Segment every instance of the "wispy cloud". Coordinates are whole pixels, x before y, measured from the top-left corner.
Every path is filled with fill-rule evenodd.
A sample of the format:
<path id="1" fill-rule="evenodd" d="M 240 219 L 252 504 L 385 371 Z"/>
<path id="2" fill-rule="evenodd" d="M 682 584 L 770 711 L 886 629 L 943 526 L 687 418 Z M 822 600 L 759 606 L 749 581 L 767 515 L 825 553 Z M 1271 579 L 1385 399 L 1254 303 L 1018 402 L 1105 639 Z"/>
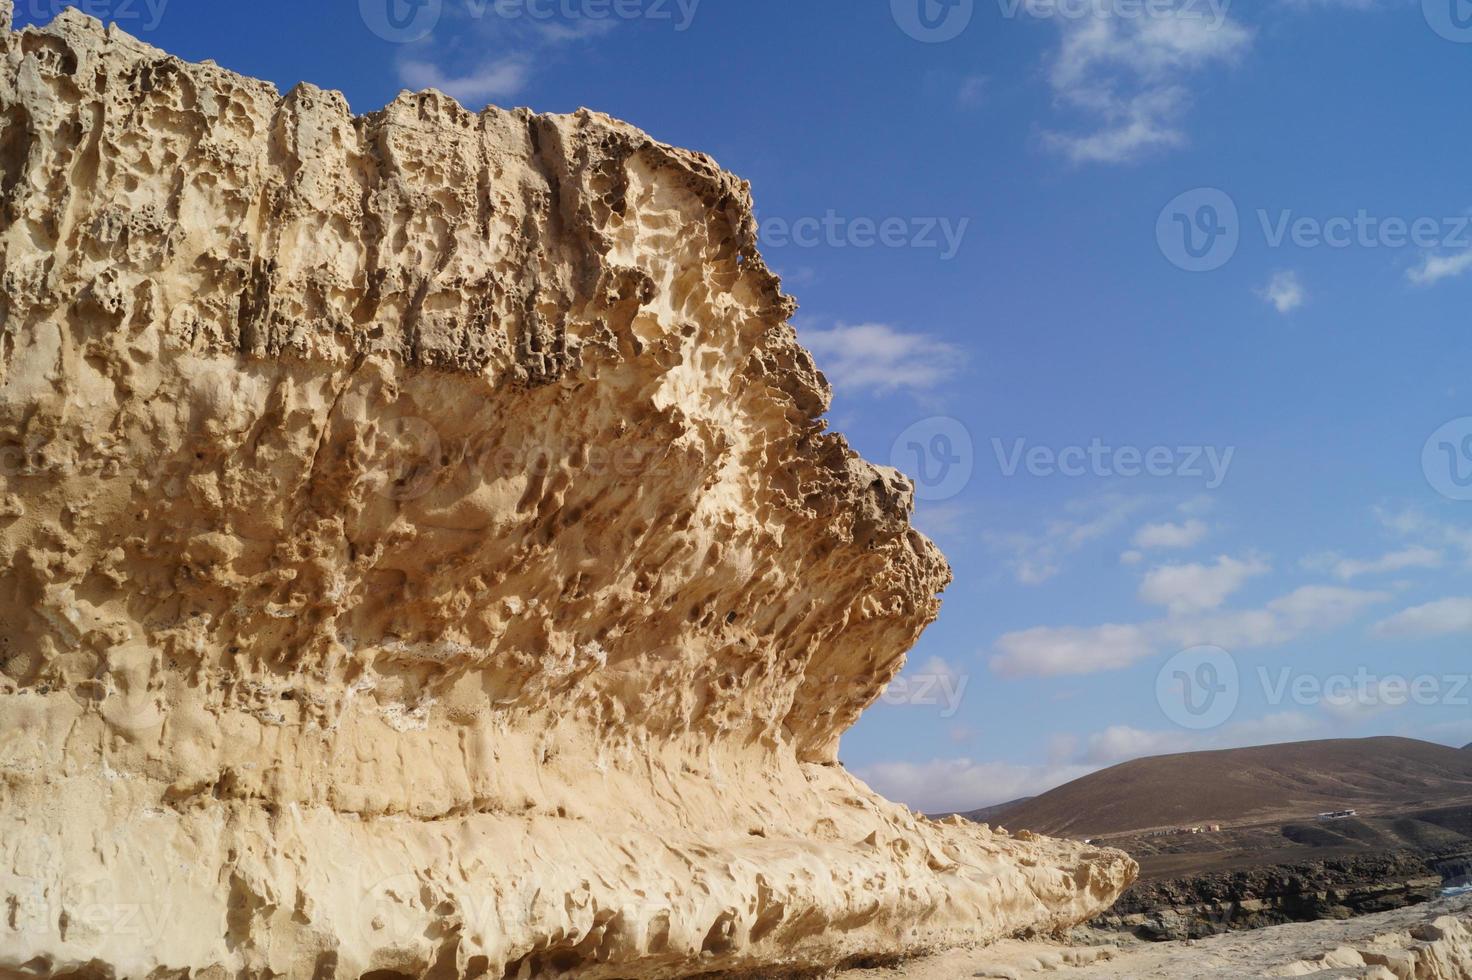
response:
<path id="1" fill-rule="evenodd" d="M 416 90 L 431 88 L 442 91 L 475 110 L 493 101 L 506 101 L 516 98 L 532 81 L 536 67 L 547 62 L 557 48 L 591 41 L 618 29 L 619 19 L 612 17 L 572 16 L 551 17 L 526 15 L 525 10 L 512 15 L 488 0 L 473 0 L 467 4 L 446 3 L 434 32 L 419 41 L 405 46 L 395 65 L 399 79 L 405 87 Z"/>
<path id="2" fill-rule="evenodd" d="M 920 392 L 928 391 L 955 375 L 963 361 L 963 353 L 959 348 L 923 334 L 906 332 L 886 324 L 869 323 L 856 325 L 838 325 L 830 329 L 801 331 L 801 342 L 812 351 L 824 373 L 837 388 L 852 392 L 889 392 L 904 389 Z"/>
<path id="3" fill-rule="evenodd" d="M 1140 599 L 1150 604 L 1166 606 L 1172 615 L 1186 615 L 1220 607 L 1229 597 L 1241 589 L 1249 579 L 1266 574 L 1272 569 L 1264 560 L 1253 558 L 1241 560 L 1222 555 L 1212 564 L 1161 565 L 1147 573 L 1139 590 Z"/>
<path id="4" fill-rule="evenodd" d="M 1132 543 L 1136 548 L 1144 550 L 1176 550 L 1190 548 L 1204 540 L 1210 532 L 1209 526 L 1203 521 L 1198 519 L 1191 519 L 1181 523 L 1167 522 L 1148 524 L 1140 528 L 1133 537 Z"/>
<path id="5" fill-rule="evenodd" d="M 1213 14 L 1200 4 L 1186 0 L 1165 11 L 1150 6 L 1142 16 L 1119 17 L 1100 4 L 1089 17 L 1055 17 L 1062 34 L 1061 46 L 1052 61 L 1048 80 L 1059 102 L 1093 119 L 1092 129 L 1083 133 L 1047 132 L 1046 141 L 1077 163 L 1121 163 L 1135 160 L 1149 151 L 1181 145 L 1187 140 L 1180 124 L 1192 100 L 1185 81 L 1205 68 L 1234 63 L 1251 46 L 1252 32 L 1231 20 L 1223 10 Z"/>
<path id="6" fill-rule="evenodd" d="M 990 668 L 1004 676 L 1059 676 L 1089 674 L 1124 668 L 1167 652 L 1207 644 L 1234 650 L 1280 645 L 1307 633 L 1322 632 L 1348 624 L 1366 608 L 1390 600 L 1390 593 L 1321 585 L 1302 587 L 1259 608 L 1236 610 L 1200 610 L 1136 624 L 1108 624 L 1091 627 L 1041 627 L 1005 634 L 995 643 Z M 1211 597 L 1204 594 L 1195 598 L 1203 601 Z"/>
<path id="7" fill-rule="evenodd" d="M 1284 712 L 1259 718 L 1236 722 L 1210 732 L 1188 732 L 1180 730 L 1144 730 L 1126 726 L 1114 726 L 1090 736 L 1083 744 L 1080 762 L 1099 767 L 1113 766 L 1136 759 L 1176 753 L 1247 747 L 1305 738 L 1320 730 L 1320 723 L 1300 712 Z"/>
<path id="8" fill-rule="evenodd" d="M 1440 550 L 1423 546 L 1413 546 L 1385 554 L 1375 559 L 1359 559 L 1345 558 L 1335 553 L 1313 556 L 1303 561 L 1304 567 L 1319 571 L 1327 571 L 1343 582 L 1367 575 L 1383 574 L 1419 568 L 1437 568 L 1443 564 L 1444 556 Z"/>
<path id="9" fill-rule="evenodd" d="M 1472 527 L 1449 523 L 1431 517 L 1422 511 L 1414 508 L 1403 509 L 1399 511 L 1377 508 L 1376 515 L 1387 530 L 1398 537 L 1436 549 L 1448 548 L 1461 553 L 1465 564 L 1472 568 Z"/>
<path id="10" fill-rule="evenodd" d="M 1462 597 L 1451 597 L 1407 609 L 1378 623 L 1374 631 L 1380 635 L 1390 637 L 1437 637 L 1457 634 L 1472 633 L 1472 598 Z"/>
<path id="11" fill-rule="evenodd" d="M 1026 585 L 1039 585 L 1055 577 L 1062 569 L 1064 560 L 1087 545 L 1108 536 L 1127 524 L 1133 514 L 1146 505 L 1145 499 L 1111 496 L 1070 502 L 1066 507 L 1064 516 L 1049 523 L 1038 533 L 1014 532 L 988 534 L 987 540 L 993 549 L 1008 555 L 1008 563 L 1017 582 Z"/>
<path id="12" fill-rule="evenodd" d="M 986 75 L 968 75 L 961 83 L 957 92 L 957 104 L 963 108 L 974 108 L 983 104 L 986 98 L 990 80 Z"/>
<path id="13" fill-rule="evenodd" d="M 439 65 L 428 61 L 404 60 L 397 66 L 402 83 L 416 90 L 431 88 L 437 89 L 466 104 L 482 104 L 499 99 L 510 99 L 524 89 L 529 77 L 530 64 L 517 55 L 478 64 L 466 74 L 451 76 Z"/>
<path id="14" fill-rule="evenodd" d="M 922 813 L 963 812 L 1038 794 L 1090 773 L 1099 767 L 1074 764 L 1035 767 L 998 762 L 981 762 L 966 757 L 917 762 L 897 762 L 879 763 L 858 769 L 857 775 L 886 798 L 904 803 Z"/>
<path id="15" fill-rule="evenodd" d="M 1412 283 L 1423 286 L 1433 285 L 1443 280 L 1459 277 L 1472 269 L 1472 249 L 1447 255 L 1425 254 L 1419 266 L 1407 270 L 1407 277 Z"/>
<path id="16" fill-rule="evenodd" d="M 1028 766 L 961 758 L 942 758 L 919 762 L 886 762 L 860 768 L 856 774 L 882 795 L 925 813 L 965 812 L 1038 795 L 1099 770 L 1147 756 L 1252 746 L 1312 737 L 1321 727 L 1319 722 L 1298 712 L 1287 712 L 1230 724 L 1212 732 L 1154 731 L 1119 725 L 1081 737 L 1060 734 L 1052 739 L 1050 757 L 1045 764 Z"/>
<path id="17" fill-rule="evenodd" d="M 1278 313 L 1286 315 L 1302 307 L 1306 301 L 1307 295 L 1298 273 L 1291 271 L 1279 271 L 1273 275 L 1266 286 L 1259 290 L 1259 296 L 1276 309 Z"/>

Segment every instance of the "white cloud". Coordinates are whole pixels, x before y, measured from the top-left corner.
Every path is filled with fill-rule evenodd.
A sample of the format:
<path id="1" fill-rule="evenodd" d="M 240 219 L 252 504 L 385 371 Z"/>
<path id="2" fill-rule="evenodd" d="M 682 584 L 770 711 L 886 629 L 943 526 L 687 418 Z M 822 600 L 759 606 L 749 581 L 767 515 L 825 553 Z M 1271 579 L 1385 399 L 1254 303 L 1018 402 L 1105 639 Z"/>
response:
<path id="1" fill-rule="evenodd" d="M 1174 753 L 1184 750 L 1183 742 L 1190 737 L 1181 731 L 1147 731 L 1124 725 L 1117 725 L 1092 735 L 1088 739 L 1085 754 L 1092 764 L 1102 767 L 1112 766 L 1134 759 Z"/>
<path id="2" fill-rule="evenodd" d="M 1063 37 L 1048 78 L 1058 100 L 1092 118 L 1094 128 L 1090 133 L 1047 133 L 1047 142 L 1076 162 L 1128 162 L 1151 150 L 1176 146 L 1186 142 L 1179 125 L 1191 100 L 1184 82 L 1193 73 L 1217 65 L 1234 63 L 1251 44 L 1252 33 L 1222 14 L 1213 18 L 1201 4 L 1185 0 L 1164 13 L 1156 8 L 1139 17 L 1118 17 L 1100 5 L 1090 17 L 1055 17 Z"/>
<path id="3" fill-rule="evenodd" d="M 1078 675 L 1120 669 L 1161 654 L 1198 645 L 1214 645 L 1233 650 L 1280 645 L 1307 633 L 1328 631 L 1346 625 L 1368 607 L 1391 599 L 1390 594 L 1332 586 L 1307 586 L 1272 601 L 1262 608 L 1179 615 L 1138 624 L 1109 624 L 1092 627 L 1039 627 L 1005 634 L 996 642 L 989 665 L 996 673 L 1009 677 Z"/>
<path id="4" fill-rule="evenodd" d="M 1160 566 L 1147 573 L 1139 589 L 1139 597 L 1149 604 L 1166 606 L 1174 617 L 1217 608 L 1244 586 L 1249 579 L 1271 572 L 1271 567 L 1261 559 L 1250 558 L 1244 561 L 1221 555 L 1212 565 L 1194 564 Z"/>
<path id="5" fill-rule="evenodd" d="M 1192 519 L 1182 523 L 1163 523 L 1146 525 L 1138 530 L 1131 541 L 1137 549 L 1183 549 L 1190 548 L 1204 539 L 1209 534 L 1209 527 L 1205 522 L 1197 519 Z"/>
<path id="6" fill-rule="evenodd" d="M 1472 528 L 1446 523 L 1429 517 L 1417 509 L 1408 509 L 1396 512 L 1377 508 L 1376 513 L 1382 524 L 1394 534 L 1406 540 L 1437 548 L 1447 547 L 1461 552 L 1467 565 L 1472 566 Z"/>
<path id="7" fill-rule="evenodd" d="M 1416 285 L 1429 286 L 1442 280 L 1459 277 L 1472 268 L 1472 249 L 1462 252 L 1445 255 L 1425 254 L 1419 267 L 1407 270 L 1407 278 Z"/>
<path id="8" fill-rule="evenodd" d="M 1005 676 L 1056 676 L 1094 673 L 1124 668 L 1155 655 L 1161 646 L 1155 625 L 1106 624 L 1092 627 L 1038 627 L 1006 634 L 998 640 L 990 663 L 993 670 Z"/>
<path id="9" fill-rule="evenodd" d="M 1318 724 L 1304 715 L 1290 712 L 1227 725 L 1213 732 L 1149 731 L 1118 725 L 1082 738 L 1058 734 L 1049 740 L 1050 756 L 1047 764 L 1028 766 L 961 758 L 937 759 L 921 762 L 887 762 L 861 768 L 855 773 L 884 797 L 903 803 L 923 813 L 966 812 L 1042 793 L 1105 768 L 1146 756 L 1266 744 L 1310 737 Z"/>
<path id="10" fill-rule="evenodd" d="M 1364 560 L 1344 558 L 1333 553 L 1311 557 L 1303 563 L 1306 567 L 1330 572 L 1342 581 L 1348 581 L 1366 575 L 1387 573 L 1416 568 L 1434 568 L 1442 566 L 1444 558 L 1439 550 L 1423 546 L 1414 546 L 1385 554 L 1379 558 Z"/>
<path id="11" fill-rule="evenodd" d="M 1144 562 L 1146 556 L 1141 551 L 1135 550 L 1130 550 L 1122 553 L 1120 557 L 1120 564 L 1127 566 L 1135 566 Z"/>
<path id="12" fill-rule="evenodd" d="M 1287 712 L 1230 724 L 1214 731 L 1198 733 L 1179 730 L 1143 730 L 1123 725 L 1111 727 L 1088 737 L 1079 762 L 1101 768 L 1113 766 L 1136 759 L 1163 755 L 1270 744 L 1306 737 L 1318 729 L 1318 724 L 1306 715 L 1296 712 Z"/>
<path id="13" fill-rule="evenodd" d="M 1027 585 L 1040 585 L 1061 572 L 1064 560 L 1084 547 L 1113 533 L 1125 525 L 1133 514 L 1147 504 L 1146 500 L 1112 496 L 1074 501 L 1066 505 L 1064 517 L 1051 521 L 1041 533 L 989 533 L 987 540 L 992 547 L 1010 555 L 1009 563 L 1017 582 Z"/>
<path id="14" fill-rule="evenodd" d="M 1208 494 L 1200 494 L 1188 499 L 1177 505 L 1177 511 L 1184 515 L 1193 516 L 1210 513 L 1215 509 L 1216 499 Z"/>
<path id="15" fill-rule="evenodd" d="M 901 802 L 923 813 L 964 812 L 1024 797 L 1034 796 L 1089 773 L 1092 769 L 1088 766 L 1070 765 L 1032 767 L 996 762 L 979 762 L 968 758 L 935 759 L 921 763 L 897 762 L 879 763 L 858 769 L 855 774 L 886 798 Z"/>
<path id="16" fill-rule="evenodd" d="M 1280 271 L 1273 275 L 1267 285 L 1259 291 L 1259 295 L 1281 314 L 1288 314 L 1303 306 L 1306 300 L 1306 292 L 1297 273 L 1293 271 Z"/>
<path id="17" fill-rule="evenodd" d="M 1335 586 L 1306 586 L 1268 604 L 1267 608 L 1293 636 L 1305 631 L 1335 628 L 1346 624 L 1367 607 L 1387 601 L 1393 597 L 1384 591 L 1367 591 Z M 1264 639 L 1265 644 L 1273 641 Z"/>
<path id="18" fill-rule="evenodd" d="M 803 330 L 800 338 L 816 357 L 824 373 L 837 388 L 852 392 L 887 392 L 899 389 L 928 390 L 953 376 L 961 363 L 962 352 L 956 347 L 921 334 L 903 332 L 885 324 L 869 323 L 849 326 L 841 324 L 826 330 Z"/>
<path id="19" fill-rule="evenodd" d="M 1378 623 L 1374 631 L 1383 636 L 1404 637 L 1434 637 L 1465 633 L 1472 633 L 1472 598 L 1452 597 L 1407 609 Z"/>
<path id="20" fill-rule="evenodd" d="M 986 75 L 971 75 L 964 78 L 957 92 L 957 103 L 964 108 L 973 108 L 982 104 L 985 100 L 990 80 Z"/>
<path id="21" fill-rule="evenodd" d="M 483 1 L 464 4 L 446 3 L 434 32 L 421 41 L 404 46 L 396 65 L 400 83 L 412 89 L 436 88 L 473 109 L 494 101 L 508 101 L 522 92 L 531 80 L 536 66 L 549 60 L 546 53 L 560 46 L 591 41 L 618 28 L 618 19 L 593 17 L 552 18 L 503 15 Z"/>
<path id="22" fill-rule="evenodd" d="M 1402 684 L 1388 680 L 1372 680 L 1365 684 L 1336 685 L 1325 689 L 1322 700 L 1322 708 L 1341 723 L 1354 724 L 1405 706 L 1410 703 Z"/>
<path id="23" fill-rule="evenodd" d="M 398 66 L 400 80 L 406 85 L 416 90 L 428 88 L 437 89 L 465 104 L 483 104 L 494 100 L 512 98 L 525 87 L 529 76 L 529 64 L 519 57 L 512 56 L 501 59 L 482 63 L 464 75 L 450 76 L 438 65 L 430 62 L 410 60 L 401 61 Z"/>

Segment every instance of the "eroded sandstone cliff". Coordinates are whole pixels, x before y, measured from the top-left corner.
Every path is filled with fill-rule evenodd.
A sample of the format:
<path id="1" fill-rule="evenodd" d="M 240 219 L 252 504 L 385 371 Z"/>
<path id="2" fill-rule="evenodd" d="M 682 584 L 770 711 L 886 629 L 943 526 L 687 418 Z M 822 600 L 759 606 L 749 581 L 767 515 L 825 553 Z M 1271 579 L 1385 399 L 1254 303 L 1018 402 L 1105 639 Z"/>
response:
<path id="1" fill-rule="evenodd" d="M 598 113 L 469 112 L 440 93 L 405 94 L 380 112 L 355 118 L 340 94 L 302 85 L 287 94 L 209 64 L 189 65 L 71 11 L 48 27 L 9 31 L 9 0 L 0 3 L 0 975 L 666 977 L 824 965 L 1073 924 L 1109 904 L 1134 875 L 1122 853 L 926 820 L 877 797 L 835 763 L 838 739 L 899 669 L 950 574 L 936 548 L 909 526 L 911 487 L 898 473 L 866 464 L 822 424 L 830 391 L 787 323 L 794 307 L 759 256 L 747 187 L 704 156 L 671 148 Z"/>

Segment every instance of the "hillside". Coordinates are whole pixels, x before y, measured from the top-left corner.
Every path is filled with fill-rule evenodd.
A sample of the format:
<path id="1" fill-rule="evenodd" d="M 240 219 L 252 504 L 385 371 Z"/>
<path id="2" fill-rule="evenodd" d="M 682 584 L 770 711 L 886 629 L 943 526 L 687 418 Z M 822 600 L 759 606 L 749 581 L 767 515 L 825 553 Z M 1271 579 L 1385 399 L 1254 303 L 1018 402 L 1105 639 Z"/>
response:
<path id="1" fill-rule="evenodd" d="M 1370 812 L 1472 799 L 1472 752 L 1402 737 L 1308 742 L 1219 751 L 1190 753 L 1135 760 L 1083 778 L 1016 805 L 993 808 L 993 819 L 1011 829 L 1078 837 L 1091 837 L 1211 823 L 1235 825 L 1291 820 L 1327 811 L 1354 809 Z"/>

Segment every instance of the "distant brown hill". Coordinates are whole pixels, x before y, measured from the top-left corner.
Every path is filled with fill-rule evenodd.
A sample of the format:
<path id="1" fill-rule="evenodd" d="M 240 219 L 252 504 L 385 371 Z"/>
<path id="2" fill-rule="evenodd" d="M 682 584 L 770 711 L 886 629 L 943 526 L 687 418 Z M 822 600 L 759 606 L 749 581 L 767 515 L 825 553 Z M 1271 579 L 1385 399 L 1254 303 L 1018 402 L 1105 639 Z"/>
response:
<path id="1" fill-rule="evenodd" d="M 1472 800 L 1472 751 L 1399 737 L 1298 743 L 1140 759 L 1088 776 L 1032 799 L 991 809 L 990 820 L 1013 831 L 1028 830 L 1051 835 L 1093 837 L 1213 823 L 1237 825 L 1299 819 L 1328 811 L 1355 809 L 1368 813 L 1412 806 Z"/>
<path id="2" fill-rule="evenodd" d="M 1000 821 L 1006 814 L 1037 798 L 1034 797 L 1024 797 L 1018 799 L 961 814 L 966 819 L 980 823 L 988 823 Z M 948 816 L 948 814 L 936 816 Z"/>

